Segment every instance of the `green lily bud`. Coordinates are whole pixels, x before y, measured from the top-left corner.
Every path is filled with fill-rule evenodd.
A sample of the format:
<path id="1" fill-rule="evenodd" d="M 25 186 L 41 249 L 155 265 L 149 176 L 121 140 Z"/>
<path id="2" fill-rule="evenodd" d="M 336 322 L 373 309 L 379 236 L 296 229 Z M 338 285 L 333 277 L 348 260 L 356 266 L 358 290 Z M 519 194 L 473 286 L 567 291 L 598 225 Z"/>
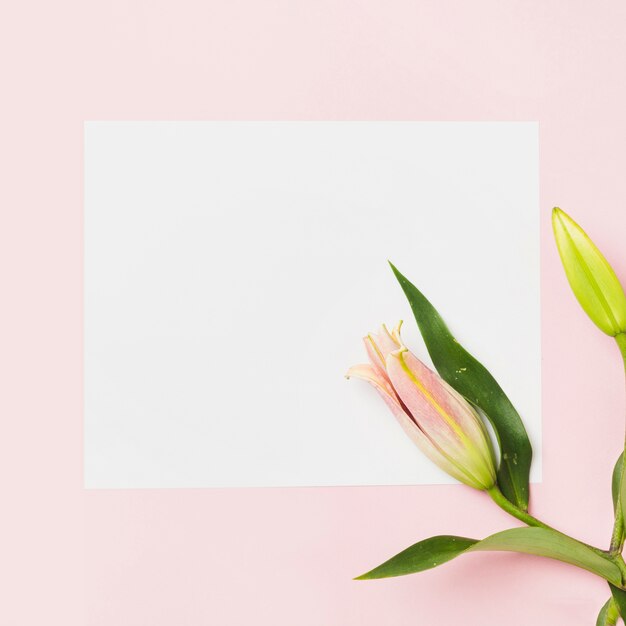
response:
<path id="1" fill-rule="evenodd" d="M 615 273 L 605 258 L 579 225 L 564 212 L 558 208 L 553 208 L 552 223 L 557 247 L 570 285 L 579 303 L 594 323 L 605 333 L 611 336 L 615 336 L 626 331 L 626 295 Z"/>

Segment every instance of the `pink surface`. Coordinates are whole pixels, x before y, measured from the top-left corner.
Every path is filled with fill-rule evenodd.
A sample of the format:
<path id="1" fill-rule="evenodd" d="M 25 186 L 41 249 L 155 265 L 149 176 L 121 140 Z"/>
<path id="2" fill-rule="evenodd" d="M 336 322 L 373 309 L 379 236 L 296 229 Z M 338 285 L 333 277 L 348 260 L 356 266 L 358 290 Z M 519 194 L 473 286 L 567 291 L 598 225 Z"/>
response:
<path id="1" fill-rule="evenodd" d="M 624 402 L 619 358 L 613 344 L 588 322 L 571 297 L 551 241 L 548 210 L 557 203 L 583 223 L 626 281 L 625 229 L 626 93 L 624 78 L 626 7 L 622 2 L 525 1 L 266 1 L 31 1 L 5 3 L 0 29 L 2 75 L 0 264 L 3 290 L 0 411 L 2 416 L 1 623 L 6 625 L 131 626 L 268 624 L 273 626 L 461 624 L 591 625 L 608 592 L 605 583 L 562 564 L 514 555 L 472 555 L 425 574 L 388 581 L 354 582 L 351 577 L 421 537 L 442 531 L 480 537 L 510 524 L 507 516 L 464 487 L 86 492 L 81 487 L 81 298 L 82 124 L 84 119 L 305 119 L 540 120 L 543 296 L 544 483 L 533 488 L 533 510 L 548 521 L 592 542 L 606 545 L 612 524 L 608 478 L 623 435 Z"/>

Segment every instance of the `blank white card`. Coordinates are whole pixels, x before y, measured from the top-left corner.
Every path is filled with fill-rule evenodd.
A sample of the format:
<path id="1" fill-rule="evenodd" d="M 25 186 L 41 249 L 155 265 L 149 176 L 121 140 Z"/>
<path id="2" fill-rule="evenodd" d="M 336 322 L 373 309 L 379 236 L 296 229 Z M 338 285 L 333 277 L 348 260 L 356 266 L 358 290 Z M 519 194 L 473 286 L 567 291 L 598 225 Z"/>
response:
<path id="1" fill-rule="evenodd" d="M 448 322 L 455 335 L 495 376 L 523 416 L 535 450 L 533 480 L 540 479 L 540 391 L 538 126 L 533 123 L 296 122 L 88 122 L 85 127 L 85 486 L 92 488 L 134 488 L 425 484 L 454 482 L 423 457 L 404 434 L 374 390 L 361 381 L 343 378 L 349 366 L 366 360 L 361 338 L 367 332 L 404 318 L 404 340 L 420 358 L 430 363 L 409 307 L 387 264 L 388 258 L 427 295 Z"/>

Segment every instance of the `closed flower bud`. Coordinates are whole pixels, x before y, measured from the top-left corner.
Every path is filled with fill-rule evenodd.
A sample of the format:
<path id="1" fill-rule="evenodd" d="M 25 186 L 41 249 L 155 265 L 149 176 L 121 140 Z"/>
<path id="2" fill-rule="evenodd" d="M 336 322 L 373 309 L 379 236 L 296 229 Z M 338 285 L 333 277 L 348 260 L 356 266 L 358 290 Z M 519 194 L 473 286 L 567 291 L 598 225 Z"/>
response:
<path id="1" fill-rule="evenodd" d="M 384 325 L 378 334 L 369 334 L 364 340 L 370 363 L 352 367 L 346 376 L 364 379 L 374 386 L 396 417 L 403 429 L 425 455 L 452 477 L 472 487 L 483 490 L 490 489 L 495 483 L 496 475 L 492 445 L 483 423 L 473 407 L 441 378 L 420 361 L 401 343 L 400 324 L 390 333 Z"/>
<path id="2" fill-rule="evenodd" d="M 617 276 L 605 258 L 578 224 L 559 208 L 554 208 L 552 216 L 552 221 L 557 247 L 570 285 L 578 301 L 589 317 L 602 331 L 611 336 L 615 336 L 626 331 L 626 297 Z"/>

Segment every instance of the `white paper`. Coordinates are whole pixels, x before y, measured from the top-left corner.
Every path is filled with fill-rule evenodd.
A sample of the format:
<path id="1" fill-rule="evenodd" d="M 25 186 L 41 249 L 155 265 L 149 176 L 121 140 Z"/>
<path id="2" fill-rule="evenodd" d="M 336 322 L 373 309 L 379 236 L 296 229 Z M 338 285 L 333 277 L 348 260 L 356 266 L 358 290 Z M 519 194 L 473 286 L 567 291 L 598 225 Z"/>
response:
<path id="1" fill-rule="evenodd" d="M 366 360 L 360 337 L 380 325 L 404 319 L 404 339 L 420 358 L 430 363 L 408 305 L 386 262 L 389 258 L 431 299 L 458 338 L 495 376 L 523 416 L 535 450 L 533 479 L 540 479 L 540 372 L 538 128 L 536 123 L 293 122 L 87 122 L 85 129 L 85 486 L 92 488 L 135 488 L 424 484 L 455 482 L 428 461 L 406 437 L 385 405 L 365 382 L 343 378 L 349 366 Z"/>

